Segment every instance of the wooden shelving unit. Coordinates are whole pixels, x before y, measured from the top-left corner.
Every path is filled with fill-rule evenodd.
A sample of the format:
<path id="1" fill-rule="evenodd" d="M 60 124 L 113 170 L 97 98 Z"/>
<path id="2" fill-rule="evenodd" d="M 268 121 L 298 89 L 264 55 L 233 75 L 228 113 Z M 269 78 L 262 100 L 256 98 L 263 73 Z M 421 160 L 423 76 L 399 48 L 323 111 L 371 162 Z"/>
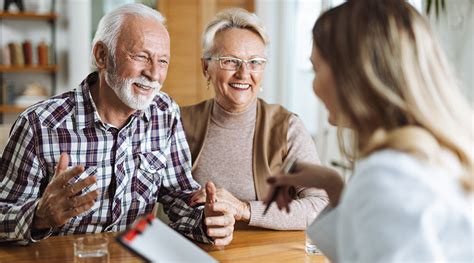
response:
<path id="1" fill-rule="evenodd" d="M 58 18 L 58 15 L 55 13 L 46 13 L 42 14 L 30 12 L 13 13 L 5 12 L 1 12 L 0 10 L 0 19 L 6 19 L 27 20 L 46 20 L 50 21 L 54 20 Z"/>
<path id="2" fill-rule="evenodd" d="M 55 94 L 57 73 L 59 69 L 56 63 L 56 47 L 55 49 L 56 36 L 55 25 L 59 15 L 55 12 L 45 13 L 23 12 L 15 13 L 0 11 L 0 24 L 3 21 L 31 21 L 28 23 L 34 23 L 37 21 L 41 23 L 47 23 L 50 29 L 52 47 L 53 53 L 54 51 L 52 65 L 30 65 L 28 66 L 0 65 L 0 81 L 5 75 L 12 74 L 49 74 L 51 77 L 51 87 L 50 94 Z M 22 112 L 27 108 L 9 104 L 13 102 L 10 102 L 3 101 L 4 105 L 0 101 L 0 123 L 3 123 L 3 114 L 17 114 Z M 54 11 L 55 0 L 53 0 L 52 3 L 53 9 L 50 11 Z M 5 43 L 0 40 L 0 42 L 3 46 Z"/>
<path id="3" fill-rule="evenodd" d="M 3 113 L 19 113 L 23 112 L 26 108 L 25 107 L 21 107 L 13 105 L 0 105 L 0 112 Z"/>
<path id="4" fill-rule="evenodd" d="M 0 73 L 57 73 L 58 69 L 58 65 L 37 66 L 39 65 L 27 66 L 8 66 L 0 65 Z"/>

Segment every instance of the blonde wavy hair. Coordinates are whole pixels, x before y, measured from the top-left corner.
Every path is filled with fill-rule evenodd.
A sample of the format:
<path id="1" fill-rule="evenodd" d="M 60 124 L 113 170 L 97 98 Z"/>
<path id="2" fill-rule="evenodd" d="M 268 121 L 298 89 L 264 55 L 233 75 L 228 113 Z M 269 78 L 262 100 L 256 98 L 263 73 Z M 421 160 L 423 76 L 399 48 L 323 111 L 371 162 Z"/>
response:
<path id="1" fill-rule="evenodd" d="M 435 38 L 427 21 L 409 4 L 402 0 L 353 0 L 345 3 L 324 13 L 316 22 L 313 29 L 314 44 L 323 58 L 332 69 L 336 85 L 336 94 L 341 107 L 343 117 L 349 124 L 354 133 L 353 145 L 355 150 L 353 153 L 343 152 L 346 157 L 353 155 L 356 159 L 367 155 L 379 148 L 391 148 L 411 153 L 424 159 L 435 159 L 441 149 L 449 150 L 456 155 L 464 169 L 461 179 L 463 187 L 471 193 L 474 189 L 473 162 L 474 134 L 473 129 L 473 111 L 460 93 L 457 81 L 438 42 Z M 340 138 L 339 142 L 343 147 L 344 143 Z"/>

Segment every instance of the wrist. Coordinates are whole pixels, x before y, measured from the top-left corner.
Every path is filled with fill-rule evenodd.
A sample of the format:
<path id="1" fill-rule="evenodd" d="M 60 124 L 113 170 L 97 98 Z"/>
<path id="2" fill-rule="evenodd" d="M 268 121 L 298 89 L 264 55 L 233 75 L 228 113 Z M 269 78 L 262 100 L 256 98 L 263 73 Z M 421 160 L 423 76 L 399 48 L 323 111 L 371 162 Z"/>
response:
<path id="1" fill-rule="evenodd" d="M 35 230 L 41 231 L 42 230 L 51 228 L 52 227 L 48 225 L 47 222 L 41 214 L 40 212 L 41 210 L 37 207 L 34 214 L 32 222 L 32 229 Z"/>
<path id="2" fill-rule="evenodd" d="M 239 221 L 244 221 L 245 223 L 249 223 L 250 219 L 250 205 L 249 203 L 244 201 L 245 202 L 241 202 L 241 208 L 239 214 L 240 214 L 239 217 L 240 217 Z"/>
<path id="3" fill-rule="evenodd" d="M 32 223 L 32 229 L 35 230 L 40 230 L 38 231 L 45 229 L 49 229 L 50 227 L 45 224 L 43 220 L 40 219 L 36 216 L 35 215 Z"/>
<path id="4" fill-rule="evenodd" d="M 328 196 L 331 207 L 335 207 L 338 205 L 341 193 L 343 189 L 344 185 L 342 178 L 336 171 L 332 170 L 331 171 L 325 181 L 325 185 L 324 189 L 325 189 Z"/>

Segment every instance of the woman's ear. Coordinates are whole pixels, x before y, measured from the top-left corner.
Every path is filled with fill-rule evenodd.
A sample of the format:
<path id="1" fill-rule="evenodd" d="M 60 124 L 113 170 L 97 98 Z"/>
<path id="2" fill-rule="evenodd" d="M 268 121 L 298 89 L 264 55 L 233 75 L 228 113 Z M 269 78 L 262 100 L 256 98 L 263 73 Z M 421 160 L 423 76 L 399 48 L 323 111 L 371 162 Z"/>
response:
<path id="1" fill-rule="evenodd" d="M 204 58 L 201 58 L 201 60 L 202 72 L 206 80 L 209 81 L 210 79 L 209 73 L 208 72 L 209 60 Z"/>
<path id="2" fill-rule="evenodd" d="M 98 70 L 99 69 L 105 69 L 107 65 L 108 51 L 108 50 L 104 43 L 100 41 L 95 44 L 93 49 L 93 53 Z"/>

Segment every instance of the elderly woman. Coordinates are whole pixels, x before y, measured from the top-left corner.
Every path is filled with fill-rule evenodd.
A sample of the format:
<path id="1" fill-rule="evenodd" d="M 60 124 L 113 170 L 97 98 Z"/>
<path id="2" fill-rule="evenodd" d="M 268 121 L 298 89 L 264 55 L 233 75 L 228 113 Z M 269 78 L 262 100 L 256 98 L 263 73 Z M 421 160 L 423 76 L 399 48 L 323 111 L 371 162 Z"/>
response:
<path id="1" fill-rule="evenodd" d="M 269 189 L 265 179 L 281 170 L 283 163 L 292 158 L 318 165 L 319 161 L 313 141 L 299 118 L 279 105 L 271 105 L 257 98 L 260 89 L 267 60 L 265 55 L 268 42 L 264 30 L 256 16 L 241 9 L 228 9 L 218 14 L 206 27 L 203 38 L 202 70 L 209 86 L 214 86 L 215 98 L 181 109 L 184 128 L 191 151 L 193 163 L 192 172 L 194 178 L 202 185 L 211 180 L 217 185 L 217 200 L 232 203 L 237 211 L 234 219 L 248 223 L 248 225 L 281 230 L 300 230 L 306 228 L 305 218 L 308 213 L 319 213 L 327 204 L 327 196 L 324 191 L 308 188 L 296 188 L 295 195 L 298 199 L 291 205 L 291 213 L 279 211 L 276 206 L 269 209 L 267 214 L 263 216 L 265 207 L 262 201 Z M 192 205 L 205 202 L 205 191 L 198 191 L 191 200 Z"/>

